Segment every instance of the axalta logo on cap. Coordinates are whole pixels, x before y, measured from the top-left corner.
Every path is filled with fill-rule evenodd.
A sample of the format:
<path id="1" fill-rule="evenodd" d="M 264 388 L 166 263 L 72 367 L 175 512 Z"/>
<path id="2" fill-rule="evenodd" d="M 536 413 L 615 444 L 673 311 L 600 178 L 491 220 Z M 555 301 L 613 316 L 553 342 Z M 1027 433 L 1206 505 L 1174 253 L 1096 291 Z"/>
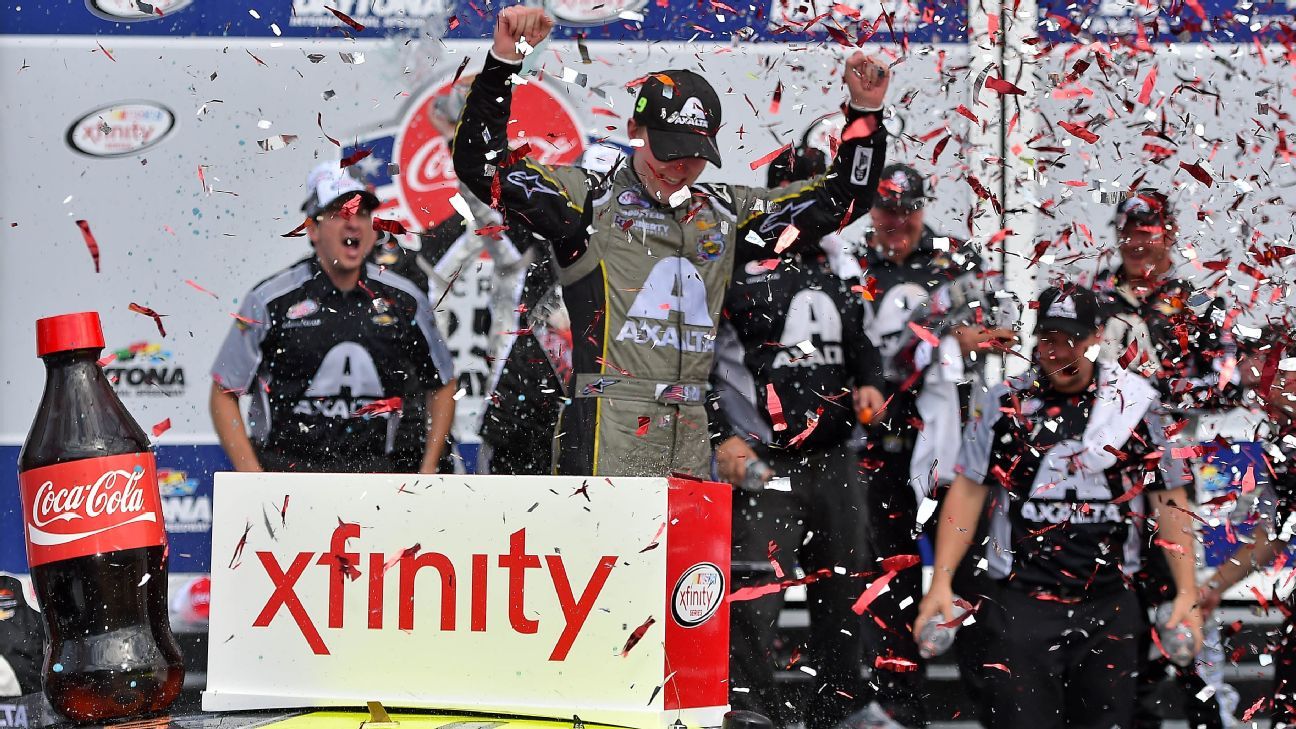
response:
<path id="1" fill-rule="evenodd" d="M 671 113 L 665 121 L 672 124 L 682 124 L 706 129 L 709 125 L 705 109 L 701 101 L 696 97 L 689 97 L 678 111 Z"/>
<path id="2" fill-rule="evenodd" d="M 30 470 L 20 474 L 20 490 L 24 508 L 30 566 L 102 552 L 165 544 L 165 536 L 156 480 L 156 469 L 152 454 L 143 453 L 77 461 Z"/>
<path id="3" fill-rule="evenodd" d="M 274 552 L 260 551 L 255 554 L 274 587 L 251 627 L 266 628 L 281 611 L 286 611 L 315 655 L 330 654 L 317 625 L 317 620 L 295 589 L 310 565 L 324 567 L 328 574 L 326 628 L 343 629 L 346 584 L 363 578 L 360 565 L 367 564 L 367 629 L 383 630 L 387 622 L 384 598 L 389 571 L 398 582 L 396 630 L 415 631 L 416 579 L 420 570 L 431 567 L 439 577 L 439 619 L 434 628 L 450 633 L 460 628 L 457 618 L 461 585 L 468 588 L 469 632 L 488 632 L 488 607 L 491 596 L 507 597 L 509 628 L 518 634 L 533 635 L 539 632 L 540 620 L 529 617 L 525 606 L 528 569 L 546 569 L 564 620 L 563 628 L 549 655 L 549 661 L 565 660 L 617 562 L 618 555 L 602 555 L 579 593 L 574 592 L 563 554 L 538 555 L 526 552 L 526 528 L 511 533 L 507 552 L 494 556 L 486 554 L 470 554 L 469 564 L 456 566 L 449 555 L 435 551 L 423 552 L 418 544 L 393 557 L 378 551 L 365 555 L 347 550 L 346 541 L 360 537 L 359 524 L 342 522 L 334 529 L 327 552 L 299 552 L 284 566 Z M 508 589 L 488 591 L 492 563 L 505 573 Z M 314 580 L 322 579 L 321 572 L 314 572 Z"/>

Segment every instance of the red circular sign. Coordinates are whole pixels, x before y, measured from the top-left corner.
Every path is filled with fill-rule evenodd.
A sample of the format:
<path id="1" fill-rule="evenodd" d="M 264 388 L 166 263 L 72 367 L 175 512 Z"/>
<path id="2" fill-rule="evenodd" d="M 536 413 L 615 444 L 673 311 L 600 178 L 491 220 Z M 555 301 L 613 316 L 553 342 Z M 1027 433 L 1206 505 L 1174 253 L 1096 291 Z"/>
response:
<path id="1" fill-rule="evenodd" d="M 403 124 L 395 155 L 400 167 L 399 184 L 406 211 L 420 229 L 429 229 L 456 214 L 449 201 L 458 190 L 458 182 L 454 172 L 448 141 L 432 123 L 433 102 L 450 87 L 449 81 L 436 85 L 413 105 Z M 527 142 L 531 147 L 530 158 L 543 164 L 562 165 L 577 163 L 583 153 L 585 142 L 578 119 L 562 100 L 542 85 L 534 81 L 514 88 L 512 105 L 513 115 L 507 126 L 509 145 L 515 147 Z"/>

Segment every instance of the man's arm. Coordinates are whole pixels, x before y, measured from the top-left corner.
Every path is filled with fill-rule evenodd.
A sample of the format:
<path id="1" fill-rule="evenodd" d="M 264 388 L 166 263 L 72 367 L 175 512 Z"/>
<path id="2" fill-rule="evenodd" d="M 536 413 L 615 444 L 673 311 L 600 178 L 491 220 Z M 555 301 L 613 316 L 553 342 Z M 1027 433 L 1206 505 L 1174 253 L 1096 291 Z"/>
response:
<path id="1" fill-rule="evenodd" d="M 239 400 L 236 392 L 225 390 L 218 382 L 213 382 L 209 400 L 211 416 L 221 445 L 236 471 L 245 472 L 259 472 L 263 471 L 246 430 L 239 406 Z"/>
<path id="2" fill-rule="evenodd" d="M 844 75 L 850 98 L 842 107 L 846 119 L 842 139 L 832 165 L 824 175 L 782 190 L 753 189 L 739 229 L 736 260 L 739 265 L 755 259 L 774 257 L 779 238 L 789 225 L 794 225 L 799 233 L 789 245 L 817 245 L 822 237 L 841 228 L 869 210 L 884 166 L 887 133 L 882 121 L 881 110 L 890 80 L 889 70 L 885 64 L 856 52 L 845 62 Z M 754 245 L 753 235 L 765 243 Z"/>
<path id="3" fill-rule="evenodd" d="M 438 472 L 438 464 L 447 444 L 447 440 L 454 418 L 456 404 L 454 398 L 455 388 L 454 384 L 447 384 L 435 390 L 426 391 L 427 425 L 427 432 L 425 452 L 418 472 L 426 474 L 434 474 Z"/>
<path id="4" fill-rule="evenodd" d="M 958 475 L 946 496 L 939 519 L 935 552 L 935 562 L 931 586 L 919 606 L 918 614 L 912 629 L 916 635 L 929 620 L 939 614 L 947 620 L 954 620 L 952 582 L 955 571 L 970 547 L 988 491 L 984 485 L 971 480 L 964 475 Z"/>
<path id="5" fill-rule="evenodd" d="M 1225 592 L 1250 574 L 1270 564 L 1280 551 L 1286 548 L 1287 543 L 1279 539 L 1271 539 L 1264 528 L 1256 529 L 1254 543 L 1246 544 L 1222 564 L 1210 578 L 1202 585 L 1199 595 L 1199 605 L 1203 614 L 1209 614 L 1219 605 Z"/>
<path id="6" fill-rule="evenodd" d="M 493 47 L 486 59 L 482 70 L 474 79 L 455 133 L 453 159 L 456 175 L 481 201 L 501 211 L 509 228 L 524 227 L 547 239 L 553 245 L 560 265 L 569 266 L 584 253 L 589 238 L 582 220 L 587 188 L 571 189 L 557 178 L 555 169 L 527 159 L 525 154 L 509 151 L 507 144 L 507 125 L 511 112 L 513 85 L 510 79 L 522 69 L 522 57 L 516 47 L 522 39 L 534 46 L 546 37 L 553 23 L 541 9 L 516 6 L 501 10 L 496 26 Z M 521 248 L 526 243 L 514 235 L 514 239 Z"/>
<path id="7" fill-rule="evenodd" d="M 1193 632 L 1195 643 L 1194 653 L 1201 648 L 1201 616 L 1196 606 L 1198 595 L 1196 580 L 1196 557 L 1191 518 L 1183 511 L 1189 507 L 1187 489 L 1180 487 L 1167 490 L 1153 491 L 1148 495 L 1157 521 L 1157 537 L 1175 582 L 1176 594 L 1173 603 L 1173 610 L 1168 623 L 1172 626 L 1186 623 Z"/>

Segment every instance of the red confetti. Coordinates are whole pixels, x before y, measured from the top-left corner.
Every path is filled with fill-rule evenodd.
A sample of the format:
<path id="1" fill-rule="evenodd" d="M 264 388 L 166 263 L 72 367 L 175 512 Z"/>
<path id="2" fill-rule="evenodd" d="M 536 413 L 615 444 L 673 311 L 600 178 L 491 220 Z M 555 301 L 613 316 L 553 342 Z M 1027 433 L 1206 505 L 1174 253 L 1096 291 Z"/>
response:
<path id="1" fill-rule="evenodd" d="M 843 131 L 841 138 L 842 142 L 851 141 L 855 139 L 871 137 L 876 132 L 878 125 L 877 116 L 869 114 L 856 119 L 848 125 Z"/>
<path id="2" fill-rule="evenodd" d="M 160 437 L 160 436 L 171 428 L 171 420 L 168 418 L 159 422 L 152 426 L 152 431 L 154 438 Z"/>
<path id="3" fill-rule="evenodd" d="M 356 21 L 347 15 L 331 7 L 326 6 L 324 7 L 340 20 L 358 32 L 361 32 L 365 30 L 365 26 Z"/>
<path id="4" fill-rule="evenodd" d="M 475 234 L 481 236 L 487 236 L 498 239 L 497 235 L 509 229 L 508 226 L 503 224 L 500 225 L 493 225 L 480 228 L 475 231 Z"/>
<path id="5" fill-rule="evenodd" d="M 933 150 L 931 161 L 933 165 L 936 164 L 951 138 L 948 134 L 937 142 Z"/>
<path id="6" fill-rule="evenodd" d="M 766 383 L 766 389 L 767 409 L 771 418 L 773 431 L 779 432 L 787 429 L 787 424 L 784 418 L 783 409 L 780 398 L 774 388 L 773 383 Z"/>
<path id="7" fill-rule="evenodd" d="M 996 669 L 1002 671 L 1011 675 L 1011 671 L 1004 664 L 1000 663 L 985 663 L 982 667 Z"/>
<path id="8" fill-rule="evenodd" d="M 910 660 L 892 654 L 888 651 L 889 655 L 885 657 L 880 655 L 875 658 L 875 667 L 884 670 L 888 670 L 900 673 L 917 671 L 919 667 L 918 664 Z"/>
<path id="9" fill-rule="evenodd" d="M 1100 137 L 1096 134 L 1088 130 L 1084 124 L 1080 123 L 1073 123 L 1065 121 L 1059 121 L 1058 125 L 1074 136 L 1088 143 L 1096 142 Z"/>
<path id="10" fill-rule="evenodd" d="M 881 566 L 884 572 L 897 572 L 918 565 L 921 561 L 921 557 L 916 554 L 907 554 L 903 555 L 896 555 L 882 559 Z"/>
<path id="11" fill-rule="evenodd" d="M 361 196 L 355 195 L 341 205 L 339 212 L 339 216 L 344 220 L 349 220 L 358 213 L 361 199 Z"/>
<path id="12" fill-rule="evenodd" d="M 1240 720 L 1245 723 L 1251 721 L 1253 716 L 1264 708 L 1267 700 L 1268 700 L 1265 696 L 1260 696 L 1253 705 L 1244 712 Z"/>
<path id="13" fill-rule="evenodd" d="M 208 295 L 219 300 L 219 296 L 197 284 L 197 283 L 190 279 L 185 279 L 185 283 L 200 292 Z"/>
<path id="14" fill-rule="evenodd" d="M 372 225 L 374 230 L 380 232 L 385 232 L 399 235 L 403 235 L 408 233 L 407 229 L 398 221 L 374 217 Z"/>
<path id="15" fill-rule="evenodd" d="M 93 260 L 96 274 L 100 272 L 100 250 L 95 238 L 90 230 L 88 221 L 84 220 L 76 220 L 76 225 L 80 228 L 87 247 Z"/>
<path id="16" fill-rule="evenodd" d="M 166 334 L 162 321 L 162 316 L 150 308 L 134 303 L 130 303 L 128 307 L 130 311 L 151 317 L 155 322 L 161 336 L 165 338 Z"/>
<path id="17" fill-rule="evenodd" d="M 995 92 L 1005 95 L 1024 95 L 1024 90 L 1009 82 L 1003 79 L 991 76 L 986 79 L 985 86 Z"/>
<path id="18" fill-rule="evenodd" d="M 655 619 L 650 616 L 646 621 L 634 630 L 628 638 L 620 654 L 623 658 L 640 642 L 650 627 L 655 623 Z"/>
<path id="19" fill-rule="evenodd" d="M 638 424 L 636 432 L 636 435 L 641 437 L 647 435 L 651 422 L 651 418 L 647 416 L 638 416 L 637 420 Z"/>
<path id="20" fill-rule="evenodd" d="M 361 407 L 356 410 L 352 417 L 360 417 L 392 412 L 401 412 L 403 408 L 402 398 L 398 397 L 393 397 L 376 400 Z"/>
<path id="21" fill-rule="evenodd" d="M 956 109 L 956 113 L 960 114 L 974 123 L 979 123 L 979 118 L 970 110 L 964 105 L 960 104 Z"/>
<path id="22" fill-rule="evenodd" d="M 773 151 L 750 163 L 750 169 L 756 170 L 770 163 L 793 146 L 789 143 Z"/>
<path id="23" fill-rule="evenodd" d="M 1138 98 L 1138 102 L 1143 105 L 1148 105 L 1157 80 L 1158 67 L 1153 65 L 1143 83 L 1141 91 Z"/>
<path id="24" fill-rule="evenodd" d="M 1163 548 L 1179 554 L 1185 554 L 1186 550 L 1182 545 L 1159 538 L 1154 538 L 1154 544 Z"/>
<path id="25" fill-rule="evenodd" d="M 326 133 L 322 125 L 322 113 L 317 112 L 317 124 L 326 138 L 336 146 L 341 146 L 339 141 Z M 201 166 L 199 169 L 201 180 Z"/>
<path id="26" fill-rule="evenodd" d="M 290 495 L 286 494 L 284 500 L 283 504 L 280 510 L 281 518 L 281 525 L 286 527 L 286 512 L 288 507 Z"/>
<path id="27" fill-rule="evenodd" d="M 914 322 L 909 322 L 908 326 L 920 339 L 934 347 L 939 346 L 939 340 L 931 331 Z"/>
<path id="28" fill-rule="evenodd" d="M 807 428 L 792 438 L 789 442 L 789 447 L 798 447 L 804 443 L 817 427 L 819 421 L 819 417 L 823 411 L 823 407 L 817 409 L 814 417 L 808 419 Z"/>
<path id="29" fill-rule="evenodd" d="M 341 168 L 346 168 L 355 164 L 372 154 L 372 150 L 365 148 L 361 148 L 341 160 L 340 165 Z"/>
<path id="30" fill-rule="evenodd" d="M 1214 182 L 1209 173 L 1199 165 L 1194 163 L 1187 163 L 1181 161 L 1178 166 L 1187 172 L 1194 178 L 1203 184 L 1208 186 L 1212 186 Z"/>
<path id="31" fill-rule="evenodd" d="M 115 58 L 112 55 L 107 49 L 102 46 L 102 44 L 97 42 L 96 44 L 102 53 L 110 59 L 108 60 L 115 62 Z"/>
<path id="32" fill-rule="evenodd" d="M 887 586 L 890 580 L 895 576 L 896 572 L 887 572 L 871 583 L 870 583 L 851 608 L 856 614 L 861 615 L 867 610 L 869 606 L 882 592 Z"/>
<path id="33" fill-rule="evenodd" d="M 230 561 L 228 567 L 232 569 L 236 568 L 240 562 L 243 551 L 247 544 L 252 525 L 249 521 L 245 527 L 245 531 L 237 544 Z"/>
<path id="34" fill-rule="evenodd" d="M 769 114 L 778 114 L 781 105 L 782 91 L 782 86 L 781 81 L 779 81 L 773 94 L 769 110 Z"/>

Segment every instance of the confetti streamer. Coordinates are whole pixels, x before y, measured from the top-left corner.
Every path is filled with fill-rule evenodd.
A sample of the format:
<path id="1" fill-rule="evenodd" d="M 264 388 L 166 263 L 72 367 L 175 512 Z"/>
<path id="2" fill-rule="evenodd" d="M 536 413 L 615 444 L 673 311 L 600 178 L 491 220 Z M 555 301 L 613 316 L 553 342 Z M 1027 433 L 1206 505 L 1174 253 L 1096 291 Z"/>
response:
<path id="1" fill-rule="evenodd" d="M 341 21 L 352 28 L 357 32 L 362 32 L 366 29 L 364 25 L 356 21 L 347 15 L 329 6 L 325 6 L 325 9 L 329 11 Z"/>
<path id="2" fill-rule="evenodd" d="M 756 170 L 770 163 L 792 147 L 791 142 L 770 152 L 750 163 L 751 170 Z"/>
<path id="3" fill-rule="evenodd" d="M 393 397 L 376 400 L 361 407 L 356 410 L 352 417 L 362 417 L 394 412 L 402 412 L 403 406 L 402 397 Z"/>
<path id="4" fill-rule="evenodd" d="M 171 422 L 169 418 L 163 420 L 152 426 L 152 431 L 154 438 L 160 437 L 164 433 L 168 431 L 171 427 Z"/>
<path id="5" fill-rule="evenodd" d="M 317 124 L 325 138 L 336 146 L 341 147 L 340 142 L 336 139 L 327 134 L 322 125 L 322 113 L 317 112 Z M 200 176 L 201 174 L 201 166 L 200 168 Z"/>
<path id="6" fill-rule="evenodd" d="M 1084 124 L 1064 121 L 1059 121 L 1058 125 L 1072 135 L 1088 143 L 1096 142 L 1100 137 L 1087 129 Z"/>
<path id="7" fill-rule="evenodd" d="M 74 221 L 81 231 L 83 237 L 87 248 L 92 258 L 96 274 L 100 272 L 100 248 L 94 236 L 90 230 L 88 221 L 84 220 Z"/>
<path id="8" fill-rule="evenodd" d="M 773 431 L 780 432 L 787 429 L 787 424 L 784 418 L 782 403 L 774 388 L 773 383 L 766 383 L 766 387 L 767 409 L 771 418 Z"/>
<path id="9" fill-rule="evenodd" d="M 1193 178 L 1205 185 L 1209 186 L 1213 186 L 1214 180 L 1206 170 L 1196 163 L 1188 163 L 1180 161 L 1179 167 L 1190 174 Z"/>
<path id="10" fill-rule="evenodd" d="M 374 217 L 372 226 L 375 231 L 389 233 L 397 235 L 403 235 L 408 233 L 408 230 L 398 221 Z"/>
<path id="11" fill-rule="evenodd" d="M 200 292 L 208 295 L 215 299 L 219 299 L 219 296 L 209 290 L 206 289 L 199 285 L 191 279 L 185 279 L 183 282 Z"/>
<path id="12" fill-rule="evenodd" d="M 1146 106 L 1150 103 L 1152 94 L 1157 80 L 1158 66 L 1153 65 L 1150 70 L 1143 83 L 1138 99 L 1138 103 Z"/>
<path id="13" fill-rule="evenodd" d="M 934 347 L 939 346 L 939 339 L 929 330 L 914 322 L 909 322 L 908 326 L 921 340 Z"/>
<path id="14" fill-rule="evenodd" d="M 162 320 L 162 315 L 151 309 L 135 303 L 130 303 L 128 307 L 130 311 L 150 317 L 153 319 L 159 332 L 162 337 L 166 337 L 166 332 Z"/>
<path id="15" fill-rule="evenodd" d="M 858 615 L 862 615 L 876 598 L 886 589 L 889 582 L 896 574 L 896 572 L 886 572 L 882 576 L 870 583 L 851 608 Z"/>
<path id="16" fill-rule="evenodd" d="M 351 166 L 364 159 L 372 154 L 372 149 L 361 148 L 341 160 L 340 167 L 344 169 Z"/>
<path id="17" fill-rule="evenodd" d="M 642 639 L 649 629 L 655 622 L 655 618 L 650 616 L 646 621 L 635 629 L 628 638 L 620 654 L 624 658 Z"/>
<path id="18" fill-rule="evenodd" d="M 1009 82 L 1003 79 L 991 76 L 986 79 L 985 86 L 993 91 L 1003 95 L 1024 95 L 1024 90 Z"/>

